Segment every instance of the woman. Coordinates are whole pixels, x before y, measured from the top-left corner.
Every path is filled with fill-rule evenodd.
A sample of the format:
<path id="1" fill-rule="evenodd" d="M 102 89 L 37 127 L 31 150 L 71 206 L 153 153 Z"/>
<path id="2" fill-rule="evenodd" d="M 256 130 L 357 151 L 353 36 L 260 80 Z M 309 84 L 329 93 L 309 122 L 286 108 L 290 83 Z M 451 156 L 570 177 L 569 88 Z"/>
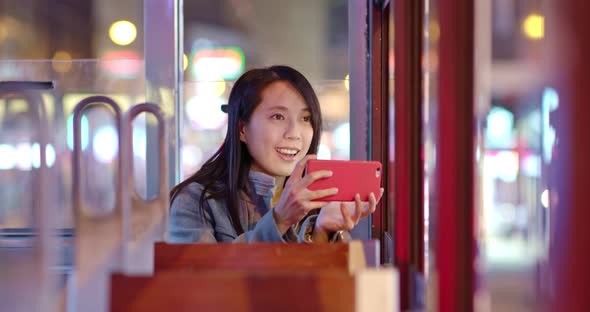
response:
<path id="1" fill-rule="evenodd" d="M 351 210 L 344 204 L 330 204 L 317 199 L 337 193 L 336 188 L 311 191 L 306 188 L 314 181 L 331 175 L 330 171 L 319 171 L 302 177 L 306 161 L 316 157 L 321 131 L 321 113 L 317 97 L 307 79 L 295 69 L 285 66 L 271 66 L 273 67 L 249 70 L 238 79 L 231 91 L 228 106 L 228 129 L 224 142 L 215 154 L 193 175 L 172 189 L 168 241 L 181 243 L 198 242 L 325 242 L 342 236 L 337 234 L 352 229 L 359 219 L 373 212 L 378 201 L 372 193 L 367 206 L 364 210 L 358 196 Z M 317 208 L 325 207 L 317 213 Z"/>

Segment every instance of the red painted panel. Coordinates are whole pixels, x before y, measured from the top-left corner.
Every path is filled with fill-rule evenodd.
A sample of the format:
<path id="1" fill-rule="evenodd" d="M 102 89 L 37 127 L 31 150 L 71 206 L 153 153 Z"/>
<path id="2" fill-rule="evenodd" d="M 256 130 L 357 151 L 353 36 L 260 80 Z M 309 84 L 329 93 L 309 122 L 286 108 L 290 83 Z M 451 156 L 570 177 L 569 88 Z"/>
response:
<path id="1" fill-rule="evenodd" d="M 553 190 L 551 201 L 551 219 L 552 235 L 550 245 L 550 258 L 554 295 L 550 311 L 580 311 L 588 309 L 590 269 L 590 209 L 588 209 L 588 194 L 590 187 L 590 146 L 587 133 L 590 122 L 590 108 L 588 101 L 590 58 L 590 31 L 590 20 L 588 16 L 590 4 L 587 0 L 561 0 L 552 2 L 552 8 L 548 10 L 547 41 L 547 51 L 554 65 L 552 73 L 549 77 L 550 85 L 554 86 L 559 96 L 559 107 L 551 117 L 551 122 L 556 127 L 558 157 L 554 157 L 551 167 L 550 183 Z"/>
<path id="2" fill-rule="evenodd" d="M 382 85 L 382 32 L 383 28 L 382 21 L 382 12 L 380 7 L 374 5 L 370 5 L 371 40 L 372 44 L 371 49 L 371 83 L 370 87 L 371 99 L 371 118 L 370 122 L 371 126 L 371 155 L 372 160 L 380 161 L 385 167 L 387 162 L 382 156 L 384 147 L 382 143 L 386 137 L 382 130 L 382 123 L 381 119 L 384 118 L 382 112 L 383 108 Z M 375 212 L 372 216 L 372 235 L 374 239 L 379 239 L 383 241 L 383 234 L 385 230 L 384 223 L 386 205 L 383 204 L 388 200 L 385 197 L 379 204 Z"/>
<path id="3" fill-rule="evenodd" d="M 438 110 L 439 131 L 436 145 L 437 157 L 437 191 L 440 200 L 437 207 L 436 234 L 436 266 L 439 276 L 439 312 L 450 312 L 473 311 L 473 301 L 474 221 L 473 217 L 474 203 L 474 143 L 475 139 L 474 126 L 473 90 L 474 68 L 474 2 L 470 0 L 448 0 L 440 8 L 440 57 L 439 86 L 440 100 Z"/>

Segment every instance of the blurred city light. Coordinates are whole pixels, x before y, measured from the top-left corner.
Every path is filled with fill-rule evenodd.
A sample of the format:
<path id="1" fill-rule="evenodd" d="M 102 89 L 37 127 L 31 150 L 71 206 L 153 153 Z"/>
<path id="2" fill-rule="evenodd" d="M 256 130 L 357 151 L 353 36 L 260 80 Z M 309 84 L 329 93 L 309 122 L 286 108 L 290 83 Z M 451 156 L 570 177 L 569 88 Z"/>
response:
<path id="1" fill-rule="evenodd" d="M 182 147 L 182 160 L 183 164 L 191 167 L 196 169 L 201 163 L 203 159 L 203 153 L 201 149 L 196 145 L 191 145 L 187 144 Z"/>
<path id="2" fill-rule="evenodd" d="M 72 64 L 72 57 L 69 52 L 60 50 L 54 53 L 51 64 L 53 69 L 57 72 L 61 73 L 65 73 L 71 70 Z"/>
<path id="3" fill-rule="evenodd" d="M 32 166 L 32 159 L 33 159 L 31 143 L 30 145 L 28 142 L 23 142 L 16 145 L 16 156 L 17 154 L 16 163 L 16 167 L 21 170 L 30 170 Z M 39 158 L 39 156 L 36 157 Z"/>
<path id="4" fill-rule="evenodd" d="M 345 87 L 348 92 L 349 88 L 349 75 L 348 73 L 345 77 L 344 84 Z"/>
<path id="5" fill-rule="evenodd" d="M 551 162 L 552 156 L 553 147 L 555 142 L 556 134 L 555 130 L 550 123 L 550 113 L 554 111 L 558 108 L 559 104 L 559 98 L 558 94 L 556 90 L 552 88 L 544 88 L 542 95 L 542 101 L 541 105 L 542 113 L 542 138 L 543 156 L 545 163 Z"/>
<path id="6" fill-rule="evenodd" d="M 188 65 L 188 57 L 184 52 L 183 55 L 183 71 L 185 71 L 187 69 Z"/>
<path id="7" fill-rule="evenodd" d="M 431 42 L 438 42 L 438 41 L 440 37 L 440 26 L 438 21 L 434 20 L 433 20 L 428 23 L 428 30 L 427 35 Z"/>
<path id="8" fill-rule="evenodd" d="M 130 50 L 121 50 L 119 51 L 108 51 L 102 55 L 100 65 L 102 70 L 111 75 L 118 78 L 134 78 L 139 72 L 143 63 L 140 56 L 137 52 Z"/>
<path id="9" fill-rule="evenodd" d="M 56 152 L 52 144 L 47 144 L 46 147 L 46 163 L 48 168 L 51 168 L 55 162 L 56 158 Z"/>
<path id="10" fill-rule="evenodd" d="M 234 79 L 243 73 L 245 66 L 245 57 L 241 48 L 237 47 L 218 47 L 220 48 L 204 49 L 200 49 L 195 51 L 192 58 L 192 71 L 196 78 L 200 80 L 207 80 L 213 77 L 219 77 L 228 80 Z"/>
<path id="11" fill-rule="evenodd" d="M 88 144 L 89 140 L 89 122 L 87 117 L 84 114 L 81 119 L 81 125 L 80 129 L 81 133 L 81 144 L 82 150 L 85 150 Z M 71 151 L 73 149 L 73 144 L 74 140 L 73 135 L 73 114 L 70 114 L 67 121 L 66 132 L 67 140 L 67 144 Z"/>
<path id="12" fill-rule="evenodd" d="M 0 43 L 5 40 L 14 38 L 17 36 L 22 35 L 17 32 L 16 29 L 20 29 L 23 25 L 17 19 L 11 16 L 7 15 L 2 15 L 4 16 L 0 16 Z M 9 10 L 4 10 L 7 11 Z"/>
<path id="13" fill-rule="evenodd" d="M 219 97 L 223 95 L 225 91 L 226 87 L 226 82 L 221 78 L 212 80 L 199 82 L 196 87 L 197 88 L 197 92 L 199 96 L 210 97 Z"/>
<path id="14" fill-rule="evenodd" d="M 504 182 L 509 183 L 515 182 L 517 178 L 519 171 L 519 157 L 518 153 L 511 151 L 502 151 L 497 153 L 492 162 L 494 168 L 493 172 L 495 172 L 496 177 Z"/>
<path id="15" fill-rule="evenodd" d="M 137 35 L 137 31 L 135 25 L 128 21 L 124 20 L 120 20 L 115 22 L 110 26 L 109 33 L 110 38 L 115 44 L 123 46 L 128 45 L 134 41 Z"/>
<path id="16" fill-rule="evenodd" d="M 324 159 L 328 160 L 331 159 L 331 152 L 329 146 L 328 146 L 325 144 L 319 144 L 318 148 L 317 157 L 319 159 Z"/>
<path id="17" fill-rule="evenodd" d="M 30 150 L 30 156 L 32 167 L 38 169 L 40 166 L 40 147 L 39 143 L 33 143 Z M 55 162 L 56 158 L 56 153 L 54 148 L 51 144 L 47 144 L 45 148 L 45 155 L 46 161 L 45 161 L 47 168 L 51 168 Z"/>
<path id="18" fill-rule="evenodd" d="M 9 170 L 13 169 L 16 165 L 17 156 L 15 147 L 11 145 L 7 144 L 0 144 L 0 170 Z"/>
<path id="19" fill-rule="evenodd" d="M 4 41 L 8 36 L 10 34 L 7 28 L 4 24 L 2 20 L 0 20 L 0 42 Z"/>
<path id="20" fill-rule="evenodd" d="M 492 107 L 487 117 L 487 126 L 485 131 L 486 137 L 486 147 L 509 147 L 512 143 L 514 121 L 514 117 L 513 113 L 502 107 L 494 106 L 496 107 Z"/>
<path id="21" fill-rule="evenodd" d="M 395 67 L 395 54 L 393 49 L 391 49 L 388 54 L 388 62 L 389 64 L 388 69 L 388 73 L 392 80 L 394 79 Z M 393 82 L 392 85 L 393 87 Z M 392 90 L 393 92 L 393 89 Z"/>
<path id="22" fill-rule="evenodd" d="M 537 14 L 529 14 L 525 19 L 522 26 L 523 31 L 526 36 L 531 39 L 536 40 L 544 38 L 544 16 Z"/>
<path id="23" fill-rule="evenodd" d="M 146 132 L 144 127 L 140 127 L 138 128 L 134 127 L 133 132 L 132 138 L 133 140 L 132 147 L 133 145 L 133 153 L 134 157 L 138 157 L 142 160 L 146 160 L 147 143 L 147 139 Z"/>
<path id="24" fill-rule="evenodd" d="M 541 163 L 540 156 L 539 156 L 535 154 L 528 154 L 522 158 L 522 163 L 521 165 L 523 174 L 530 177 L 539 177 L 541 172 Z"/>
<path id="25" fill-rule="evenodd" d="M 213 96 L 194 96 L 189 98 L 186 104 L 186 113 L 193 126 L 198 129 L 207 129 L 211 130 L 218 129 L 226 123 L 227 115 L 221 109 L 221 105 L 225 102 L 221 98 Z"/>
<path id="26" fill-rule="evenodd" d="M 33 143 L 31 149 L 31 159 L 32 167 L 38 169 L 40 166 L 41 161 L 40 160 L 40 145 L 37 143 Z"/>
<path id="27" fill-rule="evenodd" d="M 118 150 L 118 136 L 116 131 L 114 127 L 110 126 L 105 126 L 98 129 L 95 134 L 93 140 L 93 153 L 95 157 L 99 162 L 104 163 L 110 163 L 114 159 L 117 154 Z"/>
<path id="28" fill-rule="evenodd" d="M 350 147 L 350 124 L 348 123 L 343 123 L 335 128 L 333 132 L 332 138 L 333 140 L 333 144 L 338 150 L 343 152 L 345 151 L 349 151 Z"/>
<path id="29" fill-rule="evenodd" d="M 549 208 L 549 192 L 546 188 L 542 193 L 541 196 L 541 203 L 544 208 Z"/>
<path id="30" fill-rule="evenodd" d="M 424 54 L 423 55 L 422 61 L 426 63 L 422 65 L 427 68 L 428 71 L 433 72 L 437 71 L 439 66 L 439 56 L 437 51 L 435 50 L 429 50 Z"/>

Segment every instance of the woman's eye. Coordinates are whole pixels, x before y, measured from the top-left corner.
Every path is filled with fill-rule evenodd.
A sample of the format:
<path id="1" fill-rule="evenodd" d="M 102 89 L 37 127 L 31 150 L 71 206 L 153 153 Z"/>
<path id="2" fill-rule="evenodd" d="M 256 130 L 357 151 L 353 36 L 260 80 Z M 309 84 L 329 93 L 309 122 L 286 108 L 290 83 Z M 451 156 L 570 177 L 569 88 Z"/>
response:
<path id="1" fill-rule="evenodd" d="M 272 119 L 279 120 L 284 120 L 284 116 L 280 114 L 275 114 L 271 116 Z"/>
<path id="2" fill-rule="evenodd" d="M 311 116 L 307 116 L 302 118 L 304 119 L 303 120 L 306 122 L 310 122 L 311 120 Z"/>

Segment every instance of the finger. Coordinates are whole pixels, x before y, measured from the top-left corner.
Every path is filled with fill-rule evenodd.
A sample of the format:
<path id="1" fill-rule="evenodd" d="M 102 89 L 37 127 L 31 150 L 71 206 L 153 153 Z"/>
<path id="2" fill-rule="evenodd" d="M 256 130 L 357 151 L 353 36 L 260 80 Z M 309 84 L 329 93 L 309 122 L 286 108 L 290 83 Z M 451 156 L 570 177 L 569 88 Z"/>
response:
<path id="1" fill-rule="evenodd" d="M 346 210 L 346 206 L 344 202 L 343 201 L 340 205 L 340 208 L 344 223 L 344 227 L 346 230 L 350 230 L 354 227 L 355 223 L 352 219 L 351 217 Z"/>
<path id="2" fill-rule="evenodd" d="M 374 193 L 371 192 L 369 196 L 369 208 L 370 213 L 373 213 L 376 209 L 377 200 L 376 199 Z"/>
<path id="3" fill-rule="evenodd" d="M 305 208 L 306 213 L 307 212 L 312 211 L 312 210 L 321 208 L 329 204 L 329 202 L 323 201 L 308 201 L 302 204 Z"/>
<path id="4" fill-rule="evenodd" d="M 310 185 L 315 181 L 319 179 L 331 177 L 333 174 L 333 172 L 329 170 L 318 170 L 306 175 L 299 181 L 298 182 L 298 187 L 302 188 L 306 188 Z"/>
<path id="5" fill-rule="evenodd" d="M 287 182 L 287 185 L 291 185 L 296 183 L 303 178 L 302 177 L 302 176 L 306 166 L 307 160 L 312 159 L 316 159 L 316 155 L 314 154 L 309 154 L 299 161 L 293 170 Z"/>
<path id="6" fill-rule="evenodd" d="M 314 200 L 334 195 L 338 193 L 338 188 L 333 187 L 335 188 L 324 189 L 311 191 L 312 190 L 306 190 L 305 194 L 303 196 L 308 200 L 314 201 Z"/>
<path id="7" fill-rule="evenodd" d="M 355 224 L 357 224 L 360 219 L 362 215 L 362 208 L 361 210 L 362 204 L 361 199 L 359 194 L 357 193 L 355 196 L 355 216 L 354 214 L 355 220 Z"/>

